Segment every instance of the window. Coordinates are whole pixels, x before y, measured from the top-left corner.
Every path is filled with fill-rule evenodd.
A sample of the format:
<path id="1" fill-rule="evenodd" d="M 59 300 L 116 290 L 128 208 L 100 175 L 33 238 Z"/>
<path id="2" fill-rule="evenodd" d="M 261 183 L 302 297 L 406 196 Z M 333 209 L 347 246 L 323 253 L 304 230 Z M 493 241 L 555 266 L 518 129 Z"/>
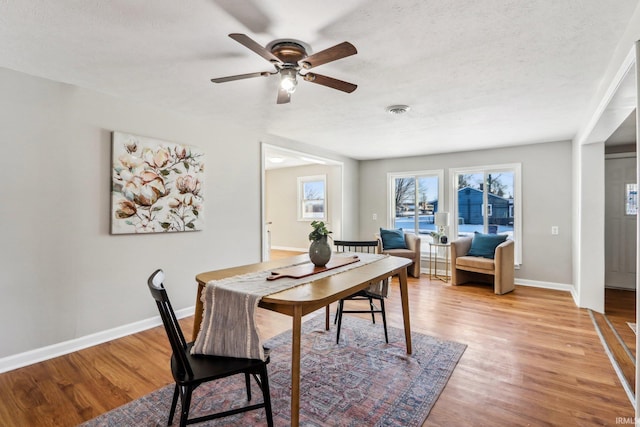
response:
<path id="1" fill-rule="evenodd" d="M 317 176 L 298 177 L 298 204 L 299 208 L 298 219 L 303 221 L 322 220 L 326 220 L 326 175 L 319 175 Z"/>
<path id="2" fill-rule="evenodd" d="M 443 177 L 443 170 L 438 171 L 428 171 L 401 173 L 388 173 L 389 197 L 389 228 L 402 228 L 404 232 L 419 234 L 421 238 L 422 252 L 428 252 L 428 243 L 432 241 L 430 233 L 436 231 L 436 227 L 434 223 L 434 213 L 447 210 L 440 205 L 440 197 L 442 193 Z"/>
<path id="3" fill-rule="evenodd" d="M 511 164 L 507 165 L 485 166 L 451 170 L 452 183 L 453 219 L 452 235 L 461 236 L 471 236 L 476 232 L 495 234 L 507 234 L 515 243 L 515 264 L 521 264 L 521 217 L 520 164 Z"/>
<path id="4" fill-rule="evenodd" d="M 626 184 L 625 203 L 625 211 L 626 215 L 637 215 L 638 208 L 637 193 L 637 184 L 633 183 Z"/>

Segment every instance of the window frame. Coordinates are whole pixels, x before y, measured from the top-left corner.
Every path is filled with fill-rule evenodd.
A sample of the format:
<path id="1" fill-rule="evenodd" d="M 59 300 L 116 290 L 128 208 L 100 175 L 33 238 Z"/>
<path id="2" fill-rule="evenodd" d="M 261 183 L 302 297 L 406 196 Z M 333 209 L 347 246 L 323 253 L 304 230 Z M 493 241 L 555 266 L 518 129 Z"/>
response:
<path id="1" fill-rule="evenodd" d="M 421 177 L 437 177 L 438 181 L 438 212 L 446 212 L 445 195 L 444 169 L 438 169 L 434 170 L 425 170 L 398 172 L 387 172 L 387 206 L 388 210 L 387 219 L 387 227 L 391 228 L 395 227 L 396 218 L 395 195 L 395 180 L 398 178 L 413 178 L 417 180 Z M 421 238 L 421 253 L 428 253 L 428 240 L 422 237 L 431 237 L 427 234 L 419 234 L 419 223 L 414 229 L 413 233 Z M 418 189 L 416 187 L 415 201 L 419 199 Z"/>
<path id="2" fill-rule="evenodd" d="M 522 167 L 522 163 L 509 163 L 507 164 L 485 165 L 466 167 L 462 167 L 452 168 L 448 169 L 450 189 L 449 195 L 450 199 L 450 232 L 451 236 L 458 236 L 458 199 L 457 195 L 458 179 L 458 174 L 483 174 L 485 183 L 487 173 L 504 172 L 510 172 L 514 173 L 513 196 L 514 225 L 513 238 L 515 244 L 514 259 L 514 264 L 519 267 L 522 263 L 522 175 L 521 171 Z M 488 201 L 488 191 L 483 191 L 483 206 L 486 206 Z M 486 222 L 488 217 L 484 214 L 484 221 Z"/>
<path id="3" fill-rule="evenodd" d="M 625 204 L 624 208 L 625 216 L 636 216 L 638 212 L 638 199 L 637 195 L 638 189 L 638 184 L 634 182 L 626 182 L 624 188 L 625 193 L 623 199 Z"/>
<path id="4" fill-rule="evenodd" d="M 303 176 L 297 177 L 297 199 L 298 221 L 307 221 L 309 222 L 317 220 L 323 221 L 327 221 L 328 217 L 327 194 L 328 191 L 327 186 L 327 174 L 321 175 Z M 305 184 L 315 182 L 323 182 L 323 192 L 322 199 L 305 199 Z M 321 217 L 308 214 L 305 209 L 306 203 L 312 200 L 322 200 L 323 211 Z"/>

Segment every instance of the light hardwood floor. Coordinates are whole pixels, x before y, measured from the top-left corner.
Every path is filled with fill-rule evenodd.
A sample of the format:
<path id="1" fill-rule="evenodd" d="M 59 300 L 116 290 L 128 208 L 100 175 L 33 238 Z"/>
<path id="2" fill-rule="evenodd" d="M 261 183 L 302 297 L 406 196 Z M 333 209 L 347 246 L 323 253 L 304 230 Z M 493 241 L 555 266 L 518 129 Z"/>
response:
<path id="1" fill-rule="evenodd" d="M 634 411 L 603 349 L 587 311 L 576 307 L 569 293 L 519 286 L 510 294 L 498 296 L 487 285 L 468 285 L 455 287 L 440 281 L 431 281 L 424 275 L 419 279 L 410 278 L 409 287 L 412 331 L 467 344 L 467 348 L 424 426 L 569 426 L 616 425 L 634 415 Z M 164 332 L 160 327 L 41 363 L 0 375 L 0 424 L 4 426 L 72 426 L 146 394 L 171 382 L 168 363 L 170 352 Z M 273 336 L 290 328 L 289 317 L 261 310 L 258 318 L 265 336 Z M 398 286 L 394 279 L 387 304 L 388 320 L 391 326 L 403 328 Z M 182 321 L 184 331 L 191 331 L 193 321 L 191 317 Z M 349 328 L 346 317 L 342 328 Z M 166 284 L 171 296 L 171 283 Z"/>
<path id="2" fill-rule="evenodd" d="M 605 289 L 605 313 L 613 326 L 634 356 L 636 351 L 636 335 L 626 322 L 635 323 L 636 315 L 636 292 L 627 290 L 615 289 Z"/>
<path id="3" fill-rule="evenodd" d="M 635 390 L 636 358 L 636 335 L 627 322 L 635 323 L 636 315 L 636 291 L 613 289 L 605 289 L 605 314 L 593 313 L 594 318 L 610 353 L 612 361 L 612 365 L 616 365 L 624 380 L 631 396 Z"/>

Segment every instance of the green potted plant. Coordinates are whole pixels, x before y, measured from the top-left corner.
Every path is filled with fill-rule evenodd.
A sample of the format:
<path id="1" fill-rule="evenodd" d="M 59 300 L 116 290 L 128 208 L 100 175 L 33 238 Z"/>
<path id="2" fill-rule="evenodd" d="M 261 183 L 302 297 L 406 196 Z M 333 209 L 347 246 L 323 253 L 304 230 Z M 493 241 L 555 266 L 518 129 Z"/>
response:
<path id="1" fill-rule="evenodd" d="M 328 242 L 328 238 L 331 233 L 323 221 L 312 221 L 311 224 L 312 230 L 309 235 L 309 240 L 312 242 L 309 249 L 309 256 L 314 265 L 320 267 L 324 267 L 331 258 L 331 247 Z"/>
<path id="2" fill-rule="evenodd" d="M 314 229 L 309 235 L 309 241 L 317 241 L 323 238 L 326 240 L 332 232 L 328 230 L 326 224 L 322 221 L 312 221 L 310 226 Z"/>

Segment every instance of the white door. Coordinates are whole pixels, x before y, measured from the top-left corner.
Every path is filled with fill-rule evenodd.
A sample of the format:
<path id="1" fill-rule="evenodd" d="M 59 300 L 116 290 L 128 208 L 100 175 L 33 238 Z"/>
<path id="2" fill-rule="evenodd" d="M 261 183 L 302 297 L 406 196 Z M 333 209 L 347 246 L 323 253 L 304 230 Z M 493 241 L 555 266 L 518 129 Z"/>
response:
<path id="1" fill-rule="evenodd" d="M 636 215 L 628 214 L 626 208 L 627 184 L 636 184 L 636 157 L 628 157 L 624 158 L 608 158 L 605 162 L 605 287 L 636 289 Z"/>

